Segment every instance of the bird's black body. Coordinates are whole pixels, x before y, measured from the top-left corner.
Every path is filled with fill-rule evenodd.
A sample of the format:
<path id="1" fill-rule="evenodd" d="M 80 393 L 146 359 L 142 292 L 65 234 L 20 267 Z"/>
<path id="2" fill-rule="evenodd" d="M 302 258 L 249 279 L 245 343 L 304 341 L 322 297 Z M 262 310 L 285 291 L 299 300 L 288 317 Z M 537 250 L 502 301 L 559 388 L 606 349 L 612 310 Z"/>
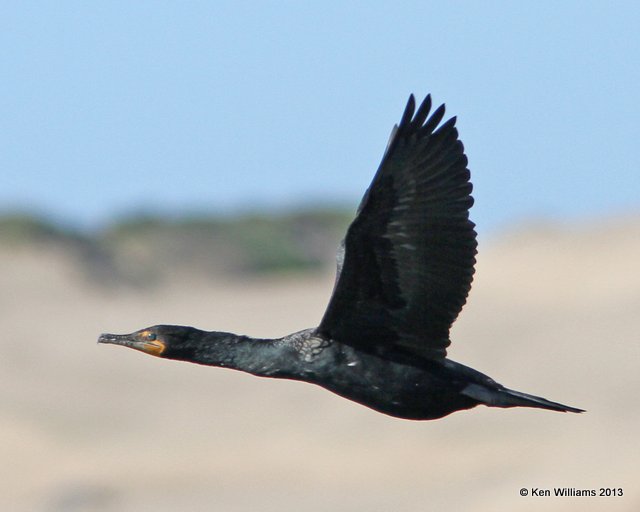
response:
<path id="1" fill-rule="evenodd" d="M 258 339 L 221 332 L 207 332 L 183 326 L 155 326 L 127 335 L 101 335 L 99 342 L 125 345 L 161 357 L 241 370 L 260 376 L 298 380 L 317 384 L 337 394 L 388 415 L 410 419 L 433 419 L 481 404 L 499 407 L 535 407 L 559 411 L 581 412 L 581 410 L 505 388 L 483 374 L 446 358 L 449 330 L 463 306 L 471 286 L 476 254 L 476 234 L 467 214 L 473 203 L 466 157 L 452 118 L 437 128 L 445 112 L 442 105 L 429 117 L 431 102 L 428 96 L 416 112 L 412 95 L 399 125 L 394 128 L 385 155 L 339 250 L 336 283 L 330 303 L 319 326 L 276 339 Z"/>

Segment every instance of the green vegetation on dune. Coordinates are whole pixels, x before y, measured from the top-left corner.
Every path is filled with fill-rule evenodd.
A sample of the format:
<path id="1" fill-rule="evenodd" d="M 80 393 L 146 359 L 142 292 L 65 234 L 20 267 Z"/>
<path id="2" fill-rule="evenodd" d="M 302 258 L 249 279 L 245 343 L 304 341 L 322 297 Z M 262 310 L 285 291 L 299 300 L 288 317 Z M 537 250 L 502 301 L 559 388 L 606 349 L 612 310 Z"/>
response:
<path id="1" fill-rule="evenodd" d="M 60 227 L 42 217 L 21 212 L 0 214 L 0 242 L 3 244 L 16 244 L 45 241 L 48 240 L 63 240 L 73 235 Z"/>
<path id="2" fill-rule="evenodd" d="M 6 214 L 0 217 L 0 246 L 8 247 L 49 244 L 61 247 L 75 254 L 85 269 L 88 277 L 107 282 L 127 283 L 133 285 L 149 285 L 174 276 L 187 275 L 212 277 L 317 271 L 331 264 L 338 243 L 353 216 L 351 211 L 337 209 L 313 209 L 276 214 L 245 214 L 233 216 L 188 216 L 170 218 L 154 215 L 136 215 L 121 219 L 102 230 L 90 233 L 80 233 L 57 225 L 42 217 L 25 214 Z"/>

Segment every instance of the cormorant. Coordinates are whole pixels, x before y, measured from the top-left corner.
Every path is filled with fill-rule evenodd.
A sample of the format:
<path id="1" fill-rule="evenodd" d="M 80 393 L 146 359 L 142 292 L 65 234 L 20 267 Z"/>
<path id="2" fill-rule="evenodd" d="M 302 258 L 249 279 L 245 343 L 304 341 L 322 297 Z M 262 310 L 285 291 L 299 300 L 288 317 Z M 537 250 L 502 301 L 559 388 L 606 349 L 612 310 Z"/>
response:
<path id="1" fill-rule="evenodd" d="M 584 411 L 504 387 L 482 373 L 446 358 L 450 328 L 465 303 L 473 277 L 477 243 L 474 223 L 469 220 L 472 187 L 466 157 L 453 118 L 441 124 L 445 111 L 444 104 L 431 113 L 431 96 L 427 96 L 417 110 L 411 94 L 399 124 L 394 127 L 381 163 L 338 250 L 338 268 L 333 294 L 319 326 L 274 339 L 259 339 L 223 332 L 208 332 L 185 326 L 157 325 L 124 335 L 102 334 L 97 341 L 125 346 L 160 357 L 240 370 L 259 376 L 298 380 L 314 383 L 344 397 L 391 416 L 417 420 L 436 419 L 480 404 L 495 407 L 531 407 L 566 412 Z"/>

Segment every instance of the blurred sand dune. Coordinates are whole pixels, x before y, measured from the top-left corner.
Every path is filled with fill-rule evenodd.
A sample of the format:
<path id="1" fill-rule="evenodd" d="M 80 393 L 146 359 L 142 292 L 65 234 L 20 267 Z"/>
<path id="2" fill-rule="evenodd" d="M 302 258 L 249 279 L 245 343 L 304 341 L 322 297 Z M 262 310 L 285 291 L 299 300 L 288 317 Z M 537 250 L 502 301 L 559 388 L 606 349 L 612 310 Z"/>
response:
<path id="1" fill-rule="evenodd" d="M 331 291 L 333 275 L 227 282 L 171 282 L 150 291 L 99 287 L 89 284 L 61 248 L 9 249 L 0 250 L 0 426 L 0 510 L 73 512 L 86 511 L 162 512 L 193 510 L 248 511 L 305 510 L 387 511 L 458 510 L 640 511 L 640 415 L 638 395 L 640 387 L 640 219 L 625 218 L 584 226 L 533 226 L 509 232 L 481 245 L 475 284 L 469 302 L 453 331 L 450 357 L 480 370 L 508 386 L 589 410 L 585 415 L 572 415 L 533 410 L 500 410 L 481 407 L 434 422 L 411 422 L 386 417 L 307 384 L 261 379 L 237 372 L 161 360 L 116 347 L 98 346 L 94 342 L 101 331 L 126 332 L 157 323 L 177 323 L 264 336 L 280 335 L 318 323 Z M 623 488 L 623 497 L 521 497 L 522 488 L 572 487 L 582 489 Z"/>

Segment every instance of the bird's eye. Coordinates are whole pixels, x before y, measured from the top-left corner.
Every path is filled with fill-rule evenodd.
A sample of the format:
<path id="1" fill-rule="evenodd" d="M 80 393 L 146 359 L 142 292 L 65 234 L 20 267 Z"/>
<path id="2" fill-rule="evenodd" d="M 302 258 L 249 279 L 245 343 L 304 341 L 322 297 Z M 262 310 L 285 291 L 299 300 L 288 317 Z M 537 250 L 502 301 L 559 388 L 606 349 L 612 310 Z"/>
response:
<path id="1" fill-rule="evenodd" d="M 147 334 L 146 332 L 146 338 L 148 341 L 152 341 L 156 340 L 156 334 L 152 332 L 148 332 Z"/>

